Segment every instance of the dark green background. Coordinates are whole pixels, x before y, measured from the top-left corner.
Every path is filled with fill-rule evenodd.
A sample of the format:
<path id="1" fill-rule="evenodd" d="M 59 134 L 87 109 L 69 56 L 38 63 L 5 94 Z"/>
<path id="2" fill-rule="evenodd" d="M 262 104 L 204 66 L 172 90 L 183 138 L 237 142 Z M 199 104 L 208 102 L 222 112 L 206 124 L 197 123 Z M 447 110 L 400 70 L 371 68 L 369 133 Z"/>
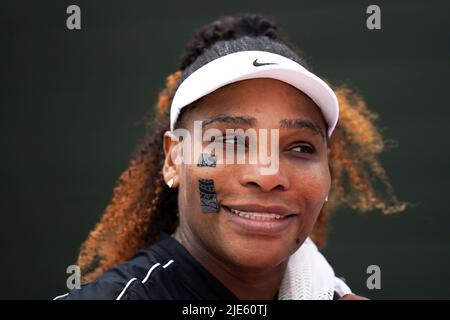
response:
<path id="1" fill-rule="evenodd" d="M 402 214 L 386 217 L 377 212 L 367 215 L 358 214 L 344 207 L 335 216 L 326 255 L 339 275 L 344 276 L 354 291 L 372 298 L 450 298 L 450 269 L 449 150 L 448 146 L 450 106 L 450 69 L 449 54 L 450 7 L 443 1 L 405 1 L 373 2 L 381 7 L 382 31 L 369 31 L 365 24 L 368 1 L 278 1 L 258 0 L 241 2 L 221 1 L 165 1 L 157 4 L 152 1 L 4 1 L 0 4 L 1 31 L 1 130 L 1 173 L 0 298 L 50 298 L 65 291 L 66 267 L 74 262 L 80 245 L 110 199 L 115 180 L 126 167 L 135 145 L 143 133 L 142 119 L 154 103 L 167 75 L 176 70 L 179 57 L 193 30 L 221 15 L 242 12 L 262 13 L 279 20 L 292 41 L 304 51 L 316 73 L 336 83 L 348 83 L 365 97 L 370 107 L 380 115 L 379 123 L 386 137 L 397 141 L 399 146 L 381 157 L 400 199 L 415 203 L 416 207 Z M 69 31 L 66 27 L 66 7 L 77 3 L 82 9 L 82 31 Z M 371 263 L 381 267 L 381 290 L 368 290 L 366 269 Z"/>

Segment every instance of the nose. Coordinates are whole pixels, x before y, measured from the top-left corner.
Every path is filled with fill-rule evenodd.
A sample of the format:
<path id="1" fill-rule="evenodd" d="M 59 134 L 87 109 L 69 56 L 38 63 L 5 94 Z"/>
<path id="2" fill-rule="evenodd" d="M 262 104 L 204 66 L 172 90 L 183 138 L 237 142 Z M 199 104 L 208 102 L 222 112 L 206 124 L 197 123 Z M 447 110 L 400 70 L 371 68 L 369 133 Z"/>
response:
<path id="1" fill-rule="evenodd" d="M 248 187 L 255 187 L 259 189 L 264 192 L 269 192 L 273 190 L 277 190 L 284 191 L 290 189 L 290 180 L 288 176 L 280 166 L 276 172 L 276 173 L 269 175 L 262 175 L 261 173 L 260 166 L 255 164 L 250 165 L 246 165 L 243 169 L 239 181 L 243 186 Z"/>

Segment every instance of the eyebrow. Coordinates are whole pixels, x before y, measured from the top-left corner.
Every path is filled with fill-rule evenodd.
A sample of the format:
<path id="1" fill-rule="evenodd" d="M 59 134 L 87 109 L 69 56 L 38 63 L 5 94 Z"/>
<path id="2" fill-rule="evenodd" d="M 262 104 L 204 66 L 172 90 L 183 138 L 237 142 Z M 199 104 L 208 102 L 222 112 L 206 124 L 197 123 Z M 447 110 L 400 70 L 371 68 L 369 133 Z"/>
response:
<path id="1" fill-rule="evenodd" d="M 325 135 L 322 129 L 319 125 L 312 121 L 307 119 L 281 119 L 279 123 L 280 128 L 288 128 L 286 129 L 296 128 L 301 129 L 306 128 L 310 130 L 315 134 L 319 134 L 322 138 L 328 142 L 328 139 Z M 245 116 L 235 115 L 224 115 L 222 114 L 206 120 L 202 120 L 202 129 L 206 126 L 215 123 L 228 123 L 244 125 L 249 126 L 253 126 L 257 122 L 257 118 Z"/>
<path id="2" fill-rule="evenodd" d="M 250 126 L 254 125 L 257 121 L 256 122 L 256 118 L 252 117 L 233 115 L 218 115 L 216 117 L 202 121 L 202 128 L 213 123 L 219 122 L 222 123 L 229 123 Z"/>
<path id="3" fill-rule="evenodd" d="M 320 134 L 323 139 L 325 140 L 326 138 L 324 133 L 321 127 L 313 121 L 305 119 L 283 119 L 279 121 L 280 128 L 297 128 L 301 129 L 306 128 L 311 130 L 315 134 Z"/>

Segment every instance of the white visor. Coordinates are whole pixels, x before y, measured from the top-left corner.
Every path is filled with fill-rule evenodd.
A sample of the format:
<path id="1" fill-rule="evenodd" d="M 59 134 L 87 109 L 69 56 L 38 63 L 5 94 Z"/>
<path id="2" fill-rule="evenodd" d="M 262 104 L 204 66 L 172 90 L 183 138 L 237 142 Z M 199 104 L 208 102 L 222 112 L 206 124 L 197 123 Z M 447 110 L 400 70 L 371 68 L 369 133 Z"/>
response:
<path id="1" fill-rule="evenodd" d="M 170 128 L 172 132 L 176 122 L 182 108 L 216 90 L 228 84 L 243 80 L 257 78 L 269 78 L 279 80 L 294 86 L 312 99 L 320 109 L 328 126 L 328 137 L 330 137 L 338 121 L 339 109 L 338 101 L 336 96 L 332 89 L 321 79 L 296 62 L 290 59 L 280 55 L 264 51 L 242 51 L 223 56 L 212 61 L 203 66 L 194 72 L 182 82 L 176 92 L 171 105 L 170 114 Z"/>

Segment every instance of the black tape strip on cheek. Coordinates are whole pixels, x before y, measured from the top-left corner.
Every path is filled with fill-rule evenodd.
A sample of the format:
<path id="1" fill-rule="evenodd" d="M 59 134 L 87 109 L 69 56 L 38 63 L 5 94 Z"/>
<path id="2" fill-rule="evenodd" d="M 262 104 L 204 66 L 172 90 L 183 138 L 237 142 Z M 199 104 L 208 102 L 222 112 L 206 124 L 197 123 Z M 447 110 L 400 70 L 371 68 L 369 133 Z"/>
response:
<path id="1" fill-rule="evenodd" d="M 205 153 L 201 153 L 199 156 L 199 157 L 197 165 L 199 167 L 216 167 L 217 158 L 216 156 Z"/>
<path id="2" fill-rule="evenodd" d="M 215 213 L 219 212 L 219 209 L 217 201 L 217 197 L 214 185 L 214 180 L 210 179 L 198 179 L 199 184 L 200 200 L 201 208 L 203 213 Z"/>

